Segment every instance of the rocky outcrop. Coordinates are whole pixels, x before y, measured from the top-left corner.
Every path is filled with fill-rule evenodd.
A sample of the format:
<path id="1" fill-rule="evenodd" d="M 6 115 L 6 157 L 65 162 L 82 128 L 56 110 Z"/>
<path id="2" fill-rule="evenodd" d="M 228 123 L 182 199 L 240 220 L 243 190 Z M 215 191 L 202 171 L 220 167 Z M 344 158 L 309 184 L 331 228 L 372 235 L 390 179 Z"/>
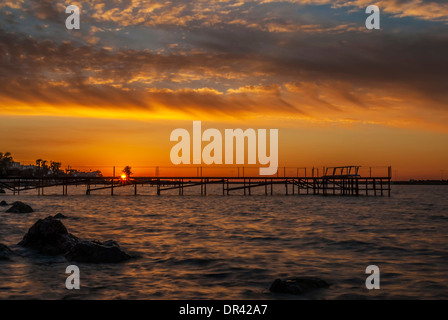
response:
<path id="1" fill-rule="evenodd" d="M 22 202 L 18 201 L 17 201 L 13 203 L 11 208 L 10 208 L 5 212 L 10 213 L 29 213 L 33 212 L 33 209 L 28 205 Z"/>
<path id="2" fill-rule="evenodd" d="M 327 288 L 331 285 L 325 281 L 318 278 L 306 277 L 296 278 L 283 280 L 277 279 L 273 282 L 270 288 L 271 292 L 279 293 L 283 293 L 296 295 L 300 295 L 316 289 L 323 288 Z"/>
<path id="3" fill-rule="evenodd" d="M 0 206 L 8 206 L 7 202 L 3 200 L 0 202 Z"/>
<path id="4" fill-rule="evenodd" d="M 117 242 L 110 240 L 103 242 L 96 241 L 82 240 L 71 234 L 60 220 L 61 216 L 56 215 L 55 217 L 50 216 L 44 219 L 40 219 L 32 226 L 19 244 L 21 246 L 35 250 L 42 254 L 51 255 L 60 255 L 64 254 L 66 258 L 70 261 L 94 263 L 110 263 L 121 262 L 129 259 L 132 257 L 121 249 Z"/>
<path id="5" fill-rule="evenodd" d="M 56 219 L 63 219 L 68 218 L 66 216 L 61 213 L 56 214 L 53 218 Z"/>
<path id="6" fill-rule="evenodd" d="M 10 249 L 5 245 L 0 243 L 0 260 L 9 260 L 10 258 L 13 254 L 12 250 Z"/>
<path id="7" fill-rule="evenodd" d="M 61 221 L 50 216 L 44 219 L 39 219 L 29 230 L 19 244 L 21 246 L 35 250 L 42 254 L 51 255 L 56 255 L 63 254 L 70 250 L 75 245 L 79 242 L 79 239 L 68 232 L 66 228 Z"/>
<path id="8" fill-rule="evenodd" d="M 66 258 L 70 261 L 82 262 L 97 263 L 112 263 L 121 262 L 127 260 L 131 258 L 131 256 L 124 252 L 120 247 L 115 241 L 111 240 L 105 242 L 93 241 L 88 241 L 84 240 L 79 242 L 74 246 L 70 250 L 66 255 Z"/>

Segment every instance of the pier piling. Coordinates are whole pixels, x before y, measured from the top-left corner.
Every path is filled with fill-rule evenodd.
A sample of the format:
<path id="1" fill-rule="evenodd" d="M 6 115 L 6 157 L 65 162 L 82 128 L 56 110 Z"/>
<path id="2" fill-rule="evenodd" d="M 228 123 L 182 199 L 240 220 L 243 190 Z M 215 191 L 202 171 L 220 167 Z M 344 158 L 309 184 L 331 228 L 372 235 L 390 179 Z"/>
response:
<path id="1" fill-rule="evenodd" d="M 268 177 L 246 176 L 243 168 L 242 172 L 238 172 L 238 176 L 215 177 L 202 175 L 202 168 L 197 168 L 198 175 L 193 177 L 176 176 L 156 177 L 134 177 L 123 180 L 115 177 L 115 169 L 112 177 L 91 177 L 87 178 L 77 177 L 40 177 L 0 178 L 0 187 L 9 190 L 14 194 L 20 195 L 24 191 L 36 189 L 39 196 L 44 196 L 46 188 L 58 186 L 62 188 L 62 195 L 67 196 L 69 186 L 85 185 L 86 196 L 96 191 L 110 189 L 110 196 L 114 195 L 115 189 L 129 186 L 133 187 L 133 194 L 138 195 L 138 184 L 143 186 L 155 187 L 157 196 L 168 190 L 177 190 L 178 196 L 183 196 L 185 188 L 200 189 L 200 195 L 205 196 L 209 195 L 208 185 L 219 184 L 222 189 L 222 195 L 241 194 L 250 196 L 256 194 L 256 190 L 260 190 L 258 194 L 273 195 L 284 187 L 283 194 L 289 196 L 315 195 L 334 196 L 338 195 L 347 196 L 391 196 L 391 167 L 388 168 L 388 176 L 372 176 L 369 168 L 368 177 L 361 177 L 358 173 L 358 167 L 346 167 L 322 168 L 324 176 L 317 176 L 318 168 L 313 168 L 309 177 L 305 169 L 305 176 L 274 176 Z M 282 174 L 287 174 L 285 169 Z"/>

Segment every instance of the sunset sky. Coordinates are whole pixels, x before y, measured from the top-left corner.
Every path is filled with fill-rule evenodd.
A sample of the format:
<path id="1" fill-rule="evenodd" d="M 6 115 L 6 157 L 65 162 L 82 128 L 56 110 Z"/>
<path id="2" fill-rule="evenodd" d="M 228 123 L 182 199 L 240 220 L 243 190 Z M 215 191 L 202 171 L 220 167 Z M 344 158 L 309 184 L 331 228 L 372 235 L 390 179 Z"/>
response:
<path id="1" fill-rule="evenodd" d="M 192 120 L 201 120 L 204 128 L 279 128 L 279 165 L 294 167 L 331 166 L 335 165 L 392 166 L 399 179 L 420 178 L 441 179 L 441 169 L 448 170 L 448 1 L 398 0 L 379 1 L 365 0 L 344 1 L 340 0 L 178 0 L 75 1 L 1 0 L 0 8 L 0 152 L 10 151 L 18 161 L 31 162 L 38 158 L 61 161 L 64 166 L 106 167 L 130 165 L 137 169 L 147 166 L 170 166 L 170 132 L 177 128 L 192 129 Z M 81 10 L 81 30 L 65 29 L 65 5 L 78 5 Z M 381 10 L 381 30 L 365 29 L 366 6 L 377 4 Z"/>

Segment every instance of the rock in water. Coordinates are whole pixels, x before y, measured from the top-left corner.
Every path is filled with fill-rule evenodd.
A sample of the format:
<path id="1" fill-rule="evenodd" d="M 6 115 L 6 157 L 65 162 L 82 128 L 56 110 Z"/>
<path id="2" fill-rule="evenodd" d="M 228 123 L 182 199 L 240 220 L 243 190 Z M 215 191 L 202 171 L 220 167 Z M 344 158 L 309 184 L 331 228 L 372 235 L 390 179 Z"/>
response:
<path id="1" fill-rule="evenodd" d="M 270 292 L 280 293 L 284 293 L 298 295 L 303 294 L 316 289 L 323 288 L 327 288 L 331 285 L 325 281 L 317 278 L 312 278 L 304 277 L 302 278 L 297 278 L 289 279 L 285 280 L 277 279 L 273 282 L 270 288 Z"/>
<path id="2" fill-rule="evenodd" d="M 13 252 L 5 245 L 0 243 L 0 260 L 9 260 L 11 255 L 13 255 Z"/>
<path id="3" fill-rule="evenodd" d="M 68 218 L 66 216 L 61 213 L 59 213 L 55 215 L 54 218 L 57 219 L 63 219 Z"/>
<path id="4" fill-rule="evenodd" d="M 13 203 L 11 208 L 10 208 L 5 212 L 10 213 L 29 213 L 33 212 L 33 209 L 28 205 L 22 202 L 18 201 L 17 201 Z"/>
<path id="5" fill-rule="evenodd" d="M 0 206 L 7 206 L 8 205 L 6 201 L 3 200 L 0 202 Z"/>
<path id="6" fill-rule="evenodd" d="M 98 241 L 89 241 L 83 240 L 78 243 L 66 254 L 66 258 L 70 261 L 84 262 L 95 263 L 112 263 L 121 262 L 127 260 L 131 258 L 131 256 L 124 252 L 115 241 L 111 240 L 102 243 Z"/>
<path id="7" fill-rule="evenodd" d="M 68 232 L 66 228 L 61 221 L 50 216 L 44 219 L 40 219 L 32 226 L 19 244 L 21 246 L 36 250 L 40 253 L 48 255 L 57 255 L 66 253 L 68 251 L 79 242 L 79 239 Z"/>
<path id="8" fill-rule="evenodd" d="M 64 254 L 67 259 L 71 261 L 98 263 L 108 263 L 125 261 L 132 257 L 124 252 L 116 242 L 111 240 L 105 242 L 82 240 L 69 233 L 63 223 L 55 217 L 50 216 L 44 219 L 40 219 L 32 226 L 19 244 L 21 246 L 36 250 L 40 253 L 48 255 L 55 255 Z"/>

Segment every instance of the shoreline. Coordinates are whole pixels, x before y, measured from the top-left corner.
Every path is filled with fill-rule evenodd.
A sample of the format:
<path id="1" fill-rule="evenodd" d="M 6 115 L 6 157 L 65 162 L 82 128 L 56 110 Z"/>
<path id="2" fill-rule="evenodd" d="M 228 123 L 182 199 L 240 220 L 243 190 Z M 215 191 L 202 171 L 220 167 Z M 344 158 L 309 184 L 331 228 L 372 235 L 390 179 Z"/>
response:
<path id="1" fill-rule="evenodd" d="M 448 186 L 448 181 L 444 180 L 443 181 L 441 180 L 412 180 L 410 181 L 391 181 L 391 184 L 396 185 L 426 185 L 430 186 L 437 185 L 444 185 Z"/>

